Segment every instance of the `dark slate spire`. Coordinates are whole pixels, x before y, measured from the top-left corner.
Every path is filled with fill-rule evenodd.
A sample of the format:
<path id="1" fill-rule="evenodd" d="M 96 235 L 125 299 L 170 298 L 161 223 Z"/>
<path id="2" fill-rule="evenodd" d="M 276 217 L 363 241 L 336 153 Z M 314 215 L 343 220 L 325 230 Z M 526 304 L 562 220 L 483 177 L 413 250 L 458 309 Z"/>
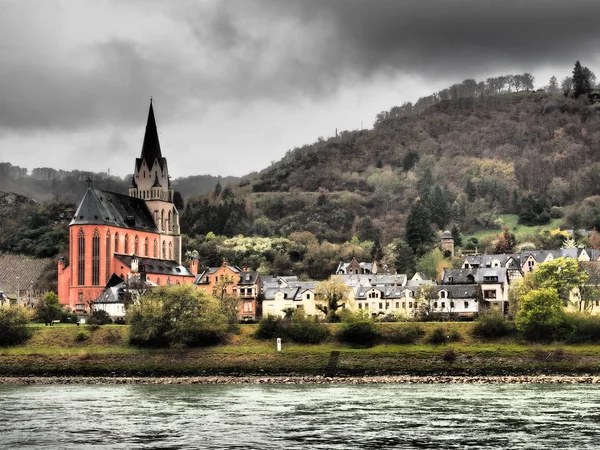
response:
<path id="1" fill-rule="evenodd" d="M 142 161 L 146 161 L 148 168 L 152 168 L 153 164 L 157 158 L 162 169 L 164 159 L 161 152 L 157 129 L 153 108 L 152 100 L 151 100 L 147 122 L 141 155 L 141 156 L 138 160 L 138 171 Z"/>

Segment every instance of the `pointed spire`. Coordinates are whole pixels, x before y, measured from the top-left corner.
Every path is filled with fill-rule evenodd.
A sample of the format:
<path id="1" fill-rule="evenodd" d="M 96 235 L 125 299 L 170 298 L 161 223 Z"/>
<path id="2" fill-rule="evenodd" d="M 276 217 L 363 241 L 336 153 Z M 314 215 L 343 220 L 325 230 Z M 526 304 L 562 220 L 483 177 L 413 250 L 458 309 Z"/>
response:
<path id="1" fill-rule="evenodd" d="M 163 160 L 159 142 L 157 128 L 153 108 L 153 103 L 151 99 L 147 122 L 140 161 L 146 161 L 148 168 L 151 168 L 157 158 L 162 168 Z"/>

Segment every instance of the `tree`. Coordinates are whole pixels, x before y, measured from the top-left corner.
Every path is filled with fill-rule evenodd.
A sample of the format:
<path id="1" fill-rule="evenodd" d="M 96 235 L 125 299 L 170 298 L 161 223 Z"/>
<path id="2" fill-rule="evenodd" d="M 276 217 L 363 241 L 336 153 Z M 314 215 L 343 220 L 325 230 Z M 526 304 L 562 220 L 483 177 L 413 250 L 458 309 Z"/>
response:
<path id="1" fill-rule="evenodd" d="M 413 251 L 409 245 L 403 241 L 398 241 L 395 245 L 395 259 L 394 264 L 396 269 L 398 273 L 406 274 L 407 277 L 410 278 L 414 275 L 415 271 L 415 264 L 416 266 L 415 257 Z"/>
<path id="2" fill-rule="evenodd" d="M 429 204 L 431 213 L 432 222 L 436 223 L 440 229 L 443 229 L 449 221 L 451 212 L 447 201 L 445 195 L 444 191 L 440 185 L 436 184 L 431 190 Z"/>
<path id="3" fill-rule="evenodd" d="M 574 66 L 572 79 L 573 81 L 573 97 L 576 98 L 580 97 L 582 95 L 589 95 L 592 90 L 591 82 L 590 78 L 593 73 L 586 67 L 582 67 L 578 59 Z"/>
<path id="4" fill-rule="evenodd" d="M 223 314 L 218 301 L 203 291 L 197 290 L 193 285 L 171 285 L 169 286 L 159 286 L 147 292 L 139 298 L 139 302 L 131 307 L 127 314 L 128 321 L 130 325 L 130 342 L 135 345 L 160 347 L 164 346 L 179 347 L 188 347 L 212 345 L 222 342 L 226 337 L 228 330 L 227 318 Z"/>
<path id="5" fill-rule="evenodd" d="M 59 320 L 63 313 L 62 307 L 59 303 L 58 296 L 53 292 L 47 292 L 41 302 L 37 306 L 35 310 L 34 319 L 37 322 L 42 322 L 47 325 L 51 324 L 53 320 Z"/>
<path id="6" fill-rule="evenodd" d="M 173 202 L 175 206 L 179 212 L 183 212 L 184 210 L 185 205 L 183 197 L 180 191 L 175 191 L 174 194 L 173 198 Z"/>
<path id="7" fill-rule="evenodd" d="M 331 276 L 328 280 L 318 283 L 315 288 L 315 295 L 316 299 L 319 303 L 314 304 L 317 309 L 325 314 L 329 322 L 339 322 L 340 318 L 337 312 L 340 309 L 345 307 L 345 300 L 347 300 L 351 291 L 350 287 L 346 285 L 341 277 L 337 276 Z"/>
<path id="8" fill-rule="evenodd" d="M 452 236 L 454 240 L 455 247 L 462 247 L 463 243 L 462 242 L 462 237 L 460 231 L 460 229 L 456 223 L 455 222 L 452 226 L 451 231 Z"/>
<path id="9" fill-rule="evenodd" d="M 589 279 L 584 270 L 580 267 L 577 261 L 573 259 L 559 258 L 539 265 L 536 271 L 532 273 L 536 287 L 543 288 L 549 288 L 554 289 L 562 300 L 565 305 L 569 298 L 569 294 L 573 288 L 583 285 Z"/>
<path id="10" fill-rule="evenodd" d="M 375 226 L 372 220 L 369 216 L 366 216 L 361 218 L 358 222 L 357 227 L 357 235 L 360 241 L 365 241 L 369 240 L 372 241 L 376 241 L 380 239 L 380 232 Z"/>
<path id="11" fill-rule="evenodd" d="M 549 81 L 549 85 L 547 86 L 547 90 L 550 94 L 555 95 L 559 94 L 561 92 L 560 91 L 557 79 L 555 76 L 552 76 Z"/>
<path id="12" fill-rule="evenodd" d="M 421 255 L 425 253 L 427 249 L 431 244 L 434 236 L 430 224 L 430 219 L 429 212 L 422 200 L 417 199 L 412 205 L 410 209 L 406 224 L 405 237 L 408 244 L 413 251 L 414 254 Z"/>
<path id="13" fill-rule="evenodd" d="M 422 285 L 418 290 L 415 299 L 418 303 L 418 307 L 416 313 L 415 313 L 418 320 L 425 321 L 429 321 L 433 319 L 434 315 L 434 309 L 432 303 L 438 299 L 438 295 L 435 286 L 431 285 Z"/>
<path id="14" fill-rule="evenodd" d="M 378 238 L 374 243 L 371 249 L 371 255 L 372 261 L 376 261 L 379 262 L 383 259 L 384 253 L 380 242 Z"/>
<path id="15" fill-rule="evenodd" d="M 509 227 L 505 226 L 502 233 L 498 235 L 498 239 L 496 244 L 494 247 L 493 253 L 498 254 L 502 254 L 513 253 L 517 243 L 515 235 L 511 233 Z"/>
<path id="16" fill-rule="evenodd" d="M 535 79 L 533 75 L 529 73 L 525 73 L 521 76 L 521 80 L 524 88 L 528 91 L 533 90 L 534 86 L 534 81 Z"/>
<path id="17" fill-rule="evenodd" d="M 9 307 L 0 307 L 0 346 L 5 346 L 21 344 L 28 339 L 31 335 L 30 329 L 27 326 L 28 321 L 27 316 L 27 311 L 23 308 L 15 306 Z"/>
<path id="18" fill-rule="evenodd" d="M 571 77 L 566 77 L 562 80 L 561 84 L 561 88 L 564 96 L 567 97 L 570 93 L 573 88 L 573 78 Z"/>
<path id="19" fill-rule="evenodd" d="M 421 257 L 418 261 L 416 267 L 417 271 L 423 273 L 432 279 L 436 279 L 440 277 L 445 267 L 450 269 L 451 265 L 439 248 L 435 248 Z"/>
<path id="20" fill-rule="evenodd" d="M 547 340 L 555 337 L 564 320 L 564 314 L 562 302 L 556 289 L 549 287 L 544 287 L 532 290 L 521 298 L 519 308 L 516 319 L 516 323 L 518 327 L 528 339 L 539 340 Z"/>

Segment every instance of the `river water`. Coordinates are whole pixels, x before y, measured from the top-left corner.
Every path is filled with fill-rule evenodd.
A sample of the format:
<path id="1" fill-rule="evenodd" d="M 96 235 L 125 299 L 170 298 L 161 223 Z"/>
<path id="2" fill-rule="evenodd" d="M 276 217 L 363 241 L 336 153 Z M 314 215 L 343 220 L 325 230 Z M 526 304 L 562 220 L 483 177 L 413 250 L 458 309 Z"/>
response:
<path id="1" fill-rule="evenodd" d="M 470 385 L 414 384 L 410 385 L 144 385 L 64 385 L 0 386 L 0 448 L 64 449 L 97 448 L 313 449 L 368 449 L 391 448 L 444 449 L 465 448 L 490 449 L 542 449 L 600 448 L 600 387 L 592 385 Z"/>

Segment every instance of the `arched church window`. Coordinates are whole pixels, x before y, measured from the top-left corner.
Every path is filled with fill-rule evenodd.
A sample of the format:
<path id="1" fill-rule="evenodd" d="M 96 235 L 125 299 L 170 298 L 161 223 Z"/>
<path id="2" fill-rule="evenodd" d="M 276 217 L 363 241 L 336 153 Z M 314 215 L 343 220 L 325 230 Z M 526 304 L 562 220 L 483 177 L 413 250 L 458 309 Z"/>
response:
<path id="1" fill-rule="evenodd" d="M 100 234 L 98 229 L 95 229 L 93 234 L 92 243 L 92 285 L 96 286 L 100 284 Z"/>
<path id="2" fill-rule="evenodd" d="M 161 210 L 160 227 L 161 230 L 164 230 L 165 228 L 164 224 L 165 226 L 164 219 L 165 221 L 164 214 L 164 210 L 165 209 Z"/>
<path id="3" fill-rule="evenodd" d="M 139 239 L 137 235 L 136 235 L 134 239 L 134 253 L 139 256 Z"/>
<path id="4" fill-rule="evenodd" d="M 144 256 L 149 256 L 149 240 L 147 236 L 144 241 Z"/>
<path id="5" fill-rule="evenodd" d="M 119 235 L 117 231 L 114 236 L 114 251 L 115 253 L 119 253 Z"/>
<path id="6" fill-rule="evenodd" d="M 168 251 L 168 259 L 171 260 L 173 259 L 172 254 L 172 242 L 169 242 Z"/>
<path id="7" fill-rule="evenodd" d="M 171 219 L 171 211 L 168 211 L 167 218 L 167 230 L 170 231 L 172 230 Z"/>
<path id="8" fill-rule="evenodd" d="M 167 259 L 166 256 L 166 243 L 164 240 L 162 243 L 162 259 Z"/>
<path id="9" fill-rule="evenodd" d="M 78 285 L 83 286 L 85 283 L 85 236 L 83 231 L 80 227 L 78 234 Z"/>
<path id="10" fill-rule="evenodd" d="M 125 254 L 129 254 L 129 241 L 128 234 L 126 234 L 124 240 L 124 252 Z"/>
<path id="11" fill-rule="evenodd" d="M 110 230 L 108 230 L 106 234 L 105 244 L 106 248 L 105 261 L 106 265 L 105 270 L 106 268 L 105 279 L 106 283 L 108 283 L 109 278 L 111 274 L 110 272 L 111 254 L 111 249 L 110 245 L 111 243 L 111 237 Z"/>
<path id="12" fill-rule="evenodd" d="M 158 258 L 158 244 L 157 239 L 154 239 L 153 247 L 153 256 L 154 258 Z"/>

